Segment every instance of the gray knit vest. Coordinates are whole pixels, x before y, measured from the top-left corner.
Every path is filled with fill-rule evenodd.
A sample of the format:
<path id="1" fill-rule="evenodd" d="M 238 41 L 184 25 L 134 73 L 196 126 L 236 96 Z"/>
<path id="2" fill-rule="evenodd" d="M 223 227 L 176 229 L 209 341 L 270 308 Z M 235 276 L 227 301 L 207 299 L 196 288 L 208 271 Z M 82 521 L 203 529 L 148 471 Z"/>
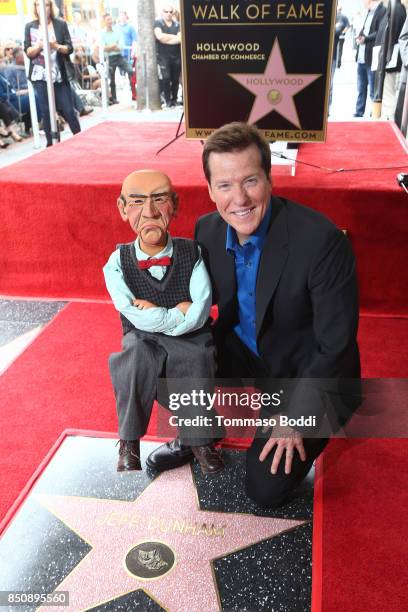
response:
<path id="1" fill-rule="evenodd" d="M 120 245 L 120 260 L 125 283 L 135 297 L 149 301 L 159 306 L 169 309 L 173 308 L 179 303 L 185 301 L 192 301 L 189 289 L 190 279 L 194 266 L 198 259 L 199 255 L 197 244 L 192 240 L 180 238 L 173 238 L 173 248 L 172 263 L 167 269 L 163 279 L 157 280 L 145 269 L 139 269 L 135 251 L 134 242 Z M 120 316 L 124 335 L 136 327 L 128 319 L 121 314 Z"/>

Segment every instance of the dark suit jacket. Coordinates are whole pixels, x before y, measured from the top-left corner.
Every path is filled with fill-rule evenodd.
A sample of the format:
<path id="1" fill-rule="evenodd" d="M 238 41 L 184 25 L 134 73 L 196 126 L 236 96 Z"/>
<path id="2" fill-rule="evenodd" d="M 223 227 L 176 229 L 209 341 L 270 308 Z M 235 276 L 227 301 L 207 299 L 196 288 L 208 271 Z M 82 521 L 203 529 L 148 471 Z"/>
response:
<path id="1" fill-rule="evenodd" d="M 402 117 L 403 113 L 405 96 L 407 79 L 408 79 L 408 17 L 407 17 L 404 24 L 398 41 L 399 43 L 400 56 L 402 61 L 402 67 L 400 77 L 400 82 L 394 120 L 398 127 L 402 127 Z"/>
<path id="2" fill-rule="evenodd" d="M 73 51 L 72 43 L 67 24 L 66 22 L 57 18 L 53 20 L 54 31 L 57 43 L 68 47 L 69 53 L 67 54 L 57 53 L 57 60 L 63 81 L 67 81 L 69 77 L 73 72 L 73 67 L 71 62 L 69 56 Z M 34 21 L 27 23 L 25 27 L 24 47 L 25 53 L 32 44 L 30 34 L 30 28 L 39 29 L 40 25 L 38 20 L 34 20 Z M 30 57 L 29 73 L 28 77 L 30 80 L 33 68 L 33 62 Z"/>
<path id="3" fill-rule="evenodd" d="M 390 3 L 380 23 L 375 41 L 375 45 L 381 45 L 378 62 L 379 68 L 385 71 L 385 65 L 389 62 L 392 56 L 394 47 L 398 42 L 399 37 L 402 31 L 406 18 L 406 8 L 400 3 L 395 3 L 392 8 Z M 400 72 L 403 64 L 399 53 L 396 66 L 386 70 L 386 72 Z"/>
<path id="4" fill-rule="evenodd" d="M 360 378 L 360 361 L 356 338 L 359 314 L 355 262 L 348 238 L 324 216 L 317 212 L 288 200 L 272 197 L 272 216 L 259 266 L 256 290 L 256 328 L 259 354 L 268 366 L 270 378 Z M 215 326 L 216 343 L 222 343 L 223 335 L 231 331 L 238 321 L 238 308 L 234 258 L 225 249 L 227 226 L 218 213 L 212 213 L 199 219 L 196 226 L 196 237 L 202 248 L 203 256 L 212 281 L 214 303 L 219 305 L 219 317 Z"/>
<path id="5" fill-rule="evenodd" d="M 373 50 L 379 26 L 386 12 L 384 5 L 380 4 L 377 8 L 374 14 L 373 19 L 370 26 L 369 32 L 367 36 L 365 36 L 365 46 L 364 61 L 367 66 L 371 67 Z M 364 35 L 364 26 L 358 35 Z M 357 47 L 356 59 L 357 61 L 358 53 L 358 49 Z"/>

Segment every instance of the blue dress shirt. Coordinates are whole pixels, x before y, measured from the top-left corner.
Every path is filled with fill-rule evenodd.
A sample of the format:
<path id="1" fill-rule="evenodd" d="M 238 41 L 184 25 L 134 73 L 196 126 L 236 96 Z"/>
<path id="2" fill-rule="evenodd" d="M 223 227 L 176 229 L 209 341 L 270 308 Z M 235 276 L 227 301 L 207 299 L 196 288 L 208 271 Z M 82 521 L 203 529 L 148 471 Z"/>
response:
<path id="1" fill-rule="evenodd" d="M 230 226 L 227 227 L 226 249 L 234 254 L 237 289 L 237 293 L 239 309 L 239 322 L 234 328 L 234 330 L 241 340 L 254 353 L 259 356 L 256 338 L 256 282 L 259 265 L 266 234 L 268 229 L 271 217 L 271 205 L 270 205 L 262 221 L 256 230 L 243 245 L 239 244 L 235 230 Z"/>

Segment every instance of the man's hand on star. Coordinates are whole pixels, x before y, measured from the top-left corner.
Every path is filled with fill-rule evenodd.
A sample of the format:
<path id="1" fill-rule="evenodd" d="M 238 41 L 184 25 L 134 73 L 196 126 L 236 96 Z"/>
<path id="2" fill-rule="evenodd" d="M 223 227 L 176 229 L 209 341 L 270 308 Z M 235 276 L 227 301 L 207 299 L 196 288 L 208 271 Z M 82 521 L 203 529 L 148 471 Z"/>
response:
<path id="1" fill-rule="evenodd" d="M 290 427 L 284 427 L 276 426 L 271 436 L 264 446 L 259 458 L 262 463 L 276 445 L 275 454 L 271 466 L 271 474 L 277 474 L 278 466 L 285 451 L 285 474 L 290 474 L 295 450 L 298 452 L 302 461 L 306 461 L 306 454 L 303 443 L 303 438 L 301 434 Z"/>

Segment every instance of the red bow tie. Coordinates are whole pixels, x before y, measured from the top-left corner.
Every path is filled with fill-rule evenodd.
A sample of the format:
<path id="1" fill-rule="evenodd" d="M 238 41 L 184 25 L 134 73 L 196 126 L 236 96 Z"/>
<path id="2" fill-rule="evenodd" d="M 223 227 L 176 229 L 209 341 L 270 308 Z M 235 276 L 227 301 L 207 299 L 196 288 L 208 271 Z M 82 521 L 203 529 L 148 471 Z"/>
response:
<path id="1" fill-rule="evenodd" d="M 171 264 L 171 258 L 169 257 L 164 257 L 160 258 L 152 258 L 145 260 L 138 260 L 138 265 L 139 269 L 147 269 L 153 266 L 170 266 Z"/>

